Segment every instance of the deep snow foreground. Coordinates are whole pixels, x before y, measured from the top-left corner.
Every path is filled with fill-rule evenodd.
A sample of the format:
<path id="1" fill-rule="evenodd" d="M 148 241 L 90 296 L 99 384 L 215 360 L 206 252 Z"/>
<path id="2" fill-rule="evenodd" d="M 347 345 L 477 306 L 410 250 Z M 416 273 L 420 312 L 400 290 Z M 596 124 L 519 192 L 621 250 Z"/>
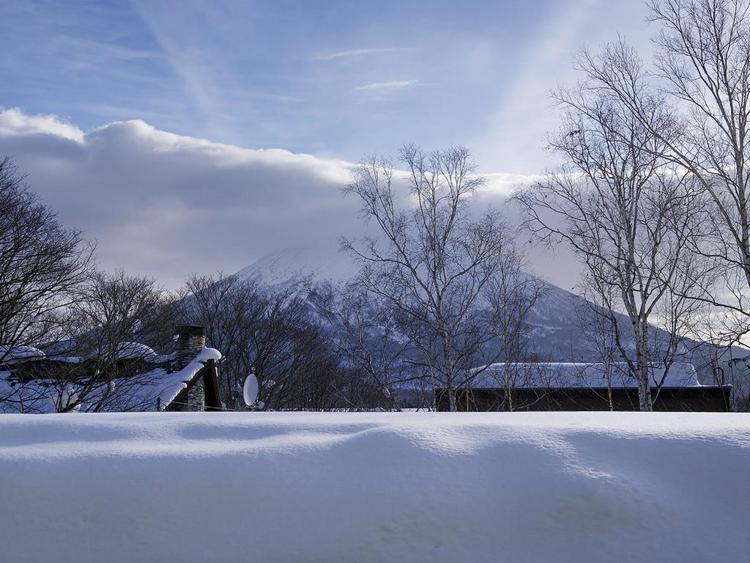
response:
<path id="1" fill-rule="evenodd" d="M 154 413 L 105 415 L 0 415 L 0 560 L 16 562 L 246 561 L 250 562 L 331 561 L 495 561 L 746 561 L 750 550 L 750 416 L 737 414 L 541 413 L 511 414 L 429 414 Z"/>

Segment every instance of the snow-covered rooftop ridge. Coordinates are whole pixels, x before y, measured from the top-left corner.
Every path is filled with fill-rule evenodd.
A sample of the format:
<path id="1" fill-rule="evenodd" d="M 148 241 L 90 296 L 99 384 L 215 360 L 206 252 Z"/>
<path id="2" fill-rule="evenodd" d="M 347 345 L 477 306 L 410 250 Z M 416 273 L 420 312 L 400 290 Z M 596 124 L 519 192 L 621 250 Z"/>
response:
<path id="1" fill-rule="evenodd" d="M 144 344 L 136 342 L 120 342 L 117 346 L 117 358 L 121 360 L 132 359 L 150 359 L 157 356 L 156 352 L 150 347 Z"/>
<path id="2" fill-rule="evenodd" d="M 104 381 L 90 390 L 78 410 L 86 412 L 102 401 L 101 409 L 105 411 L 142 411 L 155 410 L 160 404 L 162 409 L 171 403 L 204 366 L 208 360 L 220 360 L 222 356 L 220 352 L 212 348 L 203 348 L 190 363 L 181 370 L 172 372 L 161 367 L 139 374 L 115 379 L 110 382 Z M 44 380 L 32 380 L 22 384 L 12 379 L 10 371 L 1 371 L 0 376 L 0 400 L 0 413 L 51 413 L 56 411 L 55 402 L 59 400 L 62 390 L 66 396 L 73 397 L 77 391 L 75 382 L 64 382 L 60 384 Z"/>
<path id="3" fill-rule="evenodd" d="M 25 361 L 42 359 L 45 357 L 45 353 L 41 350 L 32 346 L 13 346 L 2 344 L 0 344 L 0 364 L 10 364 Z"/>
<path id="4" fill-rule="evenodd" d="M 33 346 L 18 346 L 0 345 L 0 363 L 9 365 L 15 363 L 48 359 L 52 361 L 64 363 L 80 363 L 87 358 L 79 356 L 71 356 L 63 354 L 47 354 L 43 351 Z M 173 355 L 162 355 L 155 352 L 152 348 L 145 344 L 137 342 L 120 342 L 116 349 L 116 356 L 118 360 L 134 360 L 138 359 L 152 363 L 163 363 L 172 359 Z M 95 354 L 88 357 L 94 358 Z"/>
<path id="5" fill-rule="evenodd" d="M 257 561 L 266 563 L 328 561 L 409 561 L 493 563 L 500 561 L 656 561 L 663 563 L 710 561 L 746 561 L 750 546 L 747 524 L 750 519 L 750 414 L 564 412 L 560 413 L 151 413 L 0 417 L 0 481 L 7 510 L 0 511 L 4 560 L 130 563 L 134 561 Z"/>
<path id="6" fill-rule="evenodd" d="M 509 384 L 516 388 L 595 388 L 620 387 L 633 388 L 637 387 L 637 383 L 630 373 L 626 362 L 601 363 L 550 362 L 541 363 L 499 363 L 474 370 L 479 374 L 470 382 L 473 388 L 502 388 Z M 689 362 L 674 362 L 666 373 L 663 366 L 654 366 L 650 367 L 651 387 L 699 387 L 700 385 L 695 367 Z"/>
<path id="7" fill-rule="evenodd" d="M 154 393 L 154 398 L 158 397 L 161 405 L 165 406 L 172 402 L 177 396 L 197 374 L 205 365 L 210 360 L 219 361 L 222 356 L 218 350 L 211 348 L 204 347 L 192 361 L 183 369 L 167 374 L 154 384 L 161 388 Z"/>
<path id="8" fill-rule="evenodd" d="M 155 364 L 165 363 L 174 358 L 174 353 L 165 355 L 156 353 L 150 346 L 137 342 L 120 342 L 117 348 L 117 356 L 118 360 L 140 360 Z"/>

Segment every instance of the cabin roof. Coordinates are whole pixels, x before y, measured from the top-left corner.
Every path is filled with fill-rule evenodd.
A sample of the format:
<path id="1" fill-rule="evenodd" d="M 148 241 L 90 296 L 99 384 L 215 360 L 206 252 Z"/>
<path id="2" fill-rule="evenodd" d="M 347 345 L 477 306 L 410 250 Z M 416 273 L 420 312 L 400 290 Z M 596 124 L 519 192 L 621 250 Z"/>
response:
<path id="1" fill-rule="evenodd" d="M 45 353 L 41 350 L 32 346 L 13 346 L 2 344 L 0 344 L 0 364 L 12 364 L 32 360 L 44 359 Z"/>
<path id="2" fill-rule="evenodd" d="M 629 373 L 628 365 L 624 362 L 602 363 L 547 362 L 543 363 L 498 363 L 473 369 L 475 376 L 467 385 L 472 388 L 503 388 L 509 385 L 515 388 L 605 388 L 609 387 L 620 388 L 637 388 L 637 382 Z M 663 366 L 650 366 L 651 386 L 672 388 L 701 387 L 694 365 L 687 362 L 674 362 L 666 373 Z"/>
<path id="3" fill-rule="evenodd" d="M 5 369 L 0 371 L 0 412 L 26 412 L 49 413 L 58 411 L 55 400 L 76 396 L 76 390 L 88 380 L 89 387 L 85 398 L 81 403 L 79 409 L 84 412 L 93 409 L 95 405 L 102 403 L 100 411 L 132 411 L 155 410 L 159 404 L 163 410 L 196 378 L 209 360 L 218 361 L 222 356 L 220 352 L 212 348 L 203 348 L 183 369 L 175 371 L 169 369 L 168 356 L 150 356 L 146 358 L 121 358 L 133 362 L 136 367 L 147 368 L 142 372 L 91 385 L 91 378 L 85 373 L 86 365 L 78 368 L 85 371 L 66 381 L 49 377 L 34 377 L 20 381 L 18 370 L 32 369 L 35 363 L 46 362 L 45 371 L 53 373 L 55 369 L 65 369 L 65 365 L 80 364 L 82 360 L 72 361 L 64 357 L 28 359 L 21 363 L 13 364 L 4 361 Z M 153 361 L 157 357 L 165 361 L 157 366 Z"/>

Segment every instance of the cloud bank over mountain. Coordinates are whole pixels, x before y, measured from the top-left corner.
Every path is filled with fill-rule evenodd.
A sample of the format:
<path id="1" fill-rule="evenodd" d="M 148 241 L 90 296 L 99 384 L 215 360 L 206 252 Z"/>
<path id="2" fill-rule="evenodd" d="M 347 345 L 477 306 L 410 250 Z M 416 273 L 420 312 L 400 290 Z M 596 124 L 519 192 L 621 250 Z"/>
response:
<path id="1" fill-rule="evenodd" d="M 82 229 L 97 242 L 100 265 L 105 269 L 120 268 L 153 276 L 169 286 L 177 286 L 191 272 L 205 273 L 218 270 L 233 272 L 268 253 L 295 246 L 333 246 L 340 235 L 357 236 L 364 228 L 355 200 L 343 197 L 341 190 L 351 179 L 354 163 L 275 149 L 248 149 L 162 131 L 140 120 L 113 122 L 85 132 L 74 124 L 52 115 L 29 115 L 17 109 L 0 110 L 0 154 L 12 157 L 30 185 L 67 225 Z M 480 200 L 484 204 L 500 204 L 513 187 L 531 178 L 515 174 L 492 174 Z"/>
<path id="2" fill-rule="evenodd" d="M 351 164 L 280 150 L 250 150 L 160 131 L 141 121 L 114 122 L 87 132 L 52 116 L 28 116 L 15 109 L 0 112 L 0 154 L 12 157 L 34 191 L 59 214 L 64 223 L 81 229 L 98 241 L 100 262 L 104 268 L 122 267 L 152 275 L 173 285 L 192 271 L 235 270 L 265 253 L 291 245 L 353 230 L 358 222 L 354 202 L 343 198 L 339 189 L 350 180 Z"/>

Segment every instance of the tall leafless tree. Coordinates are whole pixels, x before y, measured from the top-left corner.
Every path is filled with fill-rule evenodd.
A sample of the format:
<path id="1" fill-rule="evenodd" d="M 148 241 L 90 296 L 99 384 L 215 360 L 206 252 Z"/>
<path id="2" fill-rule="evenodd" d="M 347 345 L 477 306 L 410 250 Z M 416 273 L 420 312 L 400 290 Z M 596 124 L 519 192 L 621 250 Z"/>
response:
<path id="1" fill-rule="evenodd" d="M 419 378 L 411 369 L 412 344 L 402 333 L 397 311 L 385 301 L 374 296 L 356 283 L 349 283 L 342 286 L 326 283 L 317 286 L 311 296 L 316 307 L 325 317 L 331 326 L 332 340 L 340 357 L 354 370 L 354 376 L 363 379 L 380 392 L 378 405 L 387 410 L 400 410 L 400 397 L 406 386 L 413 387 Z"/>
<path id="2" fill-rule="evenodd" d="M 491 281 L 510 246 L 506 229 L 496 213 L 488 212 L 478 219 L 473 219 L 468 205 L 471 197 L 483 183 L 466 149 L 459 147 L 428 153 L 414 146 L 406 146 L 401 150 L 399 162 L 405 169 L 402 173 L 390 160 L 373 158 L 363 163 L 356 172 L 356 178 L 345 191 L 359 199 L 363 216 L 377 224 L 379 236 L 356 242 L 344 239 L 342 244 L 363 264 L 359 280 L 366 290 L 386 302 L 405 319 L 404 334 L 419 352 L 422 368 L 436 387 L 446 388 L 450 410 L 456 411 L 456 391 L 471 379 L 473 366 L 487 362 L 487 351 L 494 334 L 487 329 L 482 304 Z"/>
<path id="3" fill-rule="evenodd" d="M 501 371 L 504 378 L 501 383 L 505 389 L 503 408 L 512 412 L 518 406 L 514 402 L 514 389 L 518 386 L 525 375 L 523 370 L 519 366 L 530 359 L 528 351 L 530 332 L 528 321 L 529 315 L 543 293 L 544 288 L 541 281 L 523 272 L 521 257 L 515 252 L 508 251 L 502 258 L 496 272 L 490 280 L 486 294 L 489 306 L 490 317 L 487 329 L 494 334 L 504 367 Z"/>
<path id="4" fill-rule="evenodd" d="M 63 333 L 61 320 L 63 314 L 74 300 L 74 291 L 86 280 L 92 266 L 93 246 L 85 241 L 79 231 L 67 229 L 61 225 L 54 213 L 31 192 L 10 160 L 3 158 L 0 162 L 0 272 L 0 363 L 12 361 L 21 346 L 38 346 L 59 337 Z M 13 388 L 0 393 L 0 402 L 34 401 L 38 397 L 28 393 L 22 398 Z"/>
<path id="5" fill-rule="evenodd" d="M 650 374 L 652 363 L 657 360 L 652 323 L 668 317 L 673 338 L 658 358 L 668 370 L 678 349 L 680 333 L 677 324 L 690 311 L 693 282 L 705 272 L 687 250 L 700 224 L 699 192 L 692 177 L 672 167 L 662 158 L 665 142 L 651 130 L 669 122 L 670 117 L 653 104 L 648 128 L 618 97 L 599 89 L 595 76 L 574 89 L 558 92 L 557 99 L 564 111 L 564 122 L 560 132 L 552 139 L 551 148 L 563 157 L 566 164 L 559 170 L 517 196 L 527 215 L 527 226 L 547 243 L 566 242 L 584 261 L 587 286 L 593 290 L 609 314 L 617 348 L 638 383 L 640 410 L 652 410 Z M 629 330 L 624 335 L 615 315 L 615 310 L 625 313 L 630 322 Z"/>
<path id="6" fill-rule="evenodd" d="M 128 351 L 125 343 L 142 343 L 160 349 L 166 348 L 172 338 L 175 321 L 172 301 L 172 297 L 151 278 L 126 274 L 122 269 L 111 273 L 95 272 L 75 293 L 76 298 L 70 309 L 70 320 L 72 335 L 75 345 L 83 354 L 96 357 L 108 363 L 116 361 L 118 357 L 129 353 L 133 358 L 139 354 L 133 345 Z"/>
<path id="7" fill-rule="evenodd" d="M 622 41 L 608 46 L 601 55 L 584 57 L 583 66 L 598 88 L 617 97 L 660 144 L 660 155 L 693 177 L 705 193 L 712 212 L 707 217 L 703 236 L 692 241 L 692 250 L 713 262 L 715 272 L 710 283 L 696 279 L 694 285 L 702 290 L 694 297 L 722 309 L 715 321 L 724 323 L 722 336 L 725 341 L 739 340 L 750 326 L 750 229 L 748 120 L 750 116 L 750 2 L 746 0 L 655 0 L 650 2 L 651 18 L 661 28 L 655 40 L 658 48 L 654 73 L 646 74 L 636 52 Z M 653 120 L 654 102 L 670 107 L 674 118 L 670 124 Z"/>
<path id="8" fill-rule="evenodd" d="M 138 388 L 155 383 L 159 376 L 153 372 L 158 355 L 153 350 L 166 350 L 170 345 L 176 319 L 176 312 L 172 297 L 151 278 L 127 275 L 122 270 L 111 273 L 95 272 L 74 291 L 74 299 L 63 315 L 65 340 L 58 343 L 62 352 L 70 358 L 79 358 L 80 363 L 60 363 L 44 378 L 48 394 L 59 413 L 83 409 L 94 413 L 101 410 L 140 410 L 153 408 L 153 404 L 140 404 L 134 401 Z"/>
<path id="9" fill-rule="evenodd" d="M 613 326 L 619 322 L 615 311 L 607 308 L 605 304 L 615 302 L 616 298 L 612 294 L 603 299 L 599 296 L 599 287 L 590 288 L 583 287 L 583 294 L 586 299 L 576 310 L 578 324 L 587 342 L 595 360 L 605 366 L 606 386 L 606 400 L 610 411 L 614 410 L 612 378 L 614 365 L 620 358 L 620 353 L 618 349 Z M 614 292 L 615 288 L 609 287 L 609 291 Z"/>
<path id="10" fill-rule="evenodd" d="M 255 374 L 260 384 L 258 409 L 332 408 L 345 385 L 340 382 L 344 375 L 319 324 L 309 317 L 311 309 L 307 301 L 308 288 L 304 280 L 293 281 L 283 286 L 269 287 L 256 280 L 220 275 L 214 276 L 195 276 L 187 281 L 187 294 L 182 301 L 185 318 L 189 321 L 207 326 L 209 344 L 221 350 L 223 354 L 221 392 L 228 409 L 244 409 L 241 403 L 239 390 L 245 377 L 251 372 Z"/>
<path id="11" fill-rule="evenodd" d="M 222 398 L 229 408 L 240 408 L 239 388 L 243 380 L 253 369 L 247 336 L 247 332 L 257 325 L 260 314 L 259 286 L 251 280 L 241 280 L 234 276 L 226 276 L 220 273 L 215 276 L 192 276 L 186 283 L 185 293 L 182 299 L 183 314 L 188 322 L 205 326 L 207 330 L 207 340 L 209 345 L 221 350 L 224 360 L 220 371 L 222 377 L 220 383 Z"/>
<path id="12" fill-rule="evenodd" d="M 4 345 L 0 355 L 0 363 L 19 345 L 38 345 L 57 335 L 59 327 L 57 315 L 72 303 L 74 290 L 88 278 L 94 248 L 84 240 L 80 232 L 64 228 L 51 210 L 42 203 L 26 186 L 10 160 L 0 160 L 0 273 L 0 344 Z"/>

